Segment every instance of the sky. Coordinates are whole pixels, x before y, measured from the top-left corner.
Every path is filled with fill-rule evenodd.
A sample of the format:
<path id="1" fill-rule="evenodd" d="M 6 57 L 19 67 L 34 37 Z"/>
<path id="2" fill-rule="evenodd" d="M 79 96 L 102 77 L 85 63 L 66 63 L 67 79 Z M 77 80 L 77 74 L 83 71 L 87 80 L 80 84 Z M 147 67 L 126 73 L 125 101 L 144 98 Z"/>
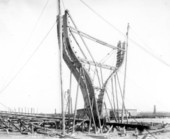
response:
<path id="1" fill-rule="evenodd" d="M 169 84 L 170 80 L 170 38 L 170 4 L 169 0 L 87 0 L 85 1 L 100 17 L 93 12 L 79 0 L 63 0 L 62 7 L 62 13 L 64 9 L 68 9 L 79 29 L 100 39 L 110 43 L 116 45 L 119 40 L 126 40 L 122 33 L 126 34 L 127 24 L 130 22 L 128 55 L 127 64 L 126 95 L 125 97 L 127 108 L 133 108 L 139 111 L 153 111 L 153 106 L 156 105 L 158 111 L 170 111 L 170 100 L 169 102 L 170 92 Z M 57 11 L 57 0 L 0 0 L 0 85 L 0 109 L 7 110 L 7 108 L 11 108 L 12 110 L 20 108 L 27 109 L 33 108 L 40 112 L 54 112 L 55 108 L 59 113 L 61 108 L 60 99 L 59 82 L 58 45 L 55 21 L 56 21 Z M 64 71 L 63 80 L 68 84 L 69 71 L 65 65 L 63 65 Z M 79 107 L 83 107 L 82 97 L 80 94 Z M 68 90 L 64 87 L 64 91 Z M 73 98 L 73 102 L 75 102 L 75 98 Z"/>

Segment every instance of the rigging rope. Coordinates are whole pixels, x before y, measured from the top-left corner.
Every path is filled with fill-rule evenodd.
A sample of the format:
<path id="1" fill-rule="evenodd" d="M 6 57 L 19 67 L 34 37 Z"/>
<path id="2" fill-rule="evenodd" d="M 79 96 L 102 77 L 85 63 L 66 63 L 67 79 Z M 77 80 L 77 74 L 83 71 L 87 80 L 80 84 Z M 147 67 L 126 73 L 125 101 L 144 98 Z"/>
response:
<path id="1" fill-rule="evenodd" d="M 121 31 L 108 21 L 102 16 L 93 9 L 86 3 L 82 0 L 79 0 L 89 9 L 96 15 L 105 22 L 113 28 L 122 35 L 125 36 L 123 32 Z"/>
<path id="2" fill-rule="evenodd" d="M 137 45 L 135 46 L 137 46 L 142 50 L 147 53 L 154 58 L 160 62 L 168 67 L 170 67 L 170 64 L 168 63 L 164 60 L 160 58 L 160 57 L 153 53 L 148 50 L 141 45 L 137 42 L 133 40 L 130 38 L 128 39 L 135 44 Z"/>
<path id="3" fill-rule="evenodd" d="M 27 39 L 27 40 L 24 44 L 25 48 L 24 46 L 23 48 L 19 54 L 18 53 L 19 57 L 20 58 L 24 50 L 29 44 L 30 41 L 33 36 L 33 32 L 34 33 L 39 22 L 48 4 L 49 0 L 47 0 L 40 13 L 40 14 L 37 19 L 32 30 L 31 29 L 31 33 L 30 33 L 28 38 Z M 17 61 L 16 63 L 13 65 L 16 65 Z M 14 68 L 13 66 L 12 69 Z"/>
<path id="4" fill-rule="evenodd" d="M 114 53 L 113 54 L 114 50 L 112 50 L 108 53 L 106 53 L 108 54 L 104 56 L 106 57 L 103 57 L 100 61 L 100 63 L 104 64 Z"/>
<path id="5" fill-rule="evenodd" d="M 62 4 L 65 12 L 66 7 L 65 9 L 65 7 L 64 0 L 60 0 L 62 1 Z"/>
<path id="6" fill-rule="evenodd" d="M 33 36 L 33 32 L 34 33 L 41 18 L 48 4 L 49 0 L 47 0 L 40 13 L 40 14 L 37 19 L 32 30 L 31 29 L 31 33 L 30 33 L 25 45 L 28 46 L 29 42 Z"/>
<path id="7" fill-rule="evenodd" d="M 34 32 L 38 24 L 38 23 L 40 20 L 48 4 L 49 0 L 46 0 L 46 2 L 40 13 L 39 17 L 38 17 L 36 22 L 33 28 L 31 34 L 30 32 L 30 37 L 31 39 L 32 35 Z"/>
<path id="8" fill-rule="evenodd" d="M 41 11 L 39 16 L 38 17 L 32 30 L 26 42 L 25 46 L 28 46 L 29 42 L 31 39 L 33 35 L 33 33 L 34 33 L 37 26 L 46 8 L 48 4 L 49 0 L 46 0 L 46 2 Z M 32 57 L 31 55 L 31 58 L 30 58 L 27 60 L 28 62 L 26 62 L 26 64 L 23 65 L 24 67 L 21 67 L 20 69 L 13 77 L 0 91 L 0 93 L 4 92 L 8 86 L 12 83 L 22 70 L 25 66 L 27 64 L 28 63 Z M 0 104 L 1 105 L 6 108 L 10 110 L 13 110 L 11 108 L 1 103 Z M 22 53 L 18 54 L 21 55 L 21 54 Z M 36 49 L 35 51 L 37 51 Z"/>
<path id="9" fill-rule="evenodd" d="M 4 92 L 8 87 L 16 78 L 21 72 L 24 68 L 29 62 L 39 49 L 42 45 L 43 43 L 50 33 L 55 25 L 56 25 L 56 22 L 55 22 L 50 29 L 43 38 L 37 46 L 33 52 L 22 66 L 11 79 L 0 91 L 0 94 Z"/>
<path id="10" fill-rule="evenodd" d="M 151 56 L 155 59 L 168 67 L 170 67 L 170 64 L 168 63 L 164 60 L 160 58 L 160 57 L 146 49 L 144 46 L 135 41 L 131 38 L 129 36 L 129 40 L 134 44 L 137 46 L 142 50 Z M 81 2 L 89 9 L 96 15 L 110 26 L 115 30 L 125 37 L 126 35 L 121 31 L 117 28 L 111 23 L 98 13 L 93 9 L 86 3 L 82 0 L 79 1 Z"/>
<path id="11" fill-rule="evenodd" d="M 1 105 L 11 111 L 12 111 L 12 109 L 4 104 L 0 102 L 0 106 Z"/>

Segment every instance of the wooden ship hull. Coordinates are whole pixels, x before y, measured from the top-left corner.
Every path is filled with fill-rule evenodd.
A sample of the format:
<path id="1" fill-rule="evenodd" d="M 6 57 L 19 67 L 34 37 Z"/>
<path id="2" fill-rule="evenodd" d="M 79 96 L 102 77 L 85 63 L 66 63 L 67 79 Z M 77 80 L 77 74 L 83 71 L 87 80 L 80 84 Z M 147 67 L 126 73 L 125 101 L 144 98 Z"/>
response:
<path id="1" fill-rule="evenodd" d="M 67 66 L 70 71 L 74 76 L 77 83 L 80 88 L 83 98 L 84 102 L 85 118 L 78 118 L 76 107 L 74 114 L 70 114 L 66 115 L 64 110 L 62 110 L 62 114 L 47 115 L 37 114 L 28 115 L 30 114 L 16 113 L 0 112 L 0 127 L 1 131 L 10 132 L 17 132 L 23 134 L 34 134 L 32 133 L 42 134 L 50 136 L 64 137 L 68 137 L 68 133 L 73 133 L 76 131 L 80 131 L 84 133 L 88 133 L 89 136 L 98 137 L 100 136 L 105 137 L 106 134 L 111 133 L 116 129 L 119 135 L 126 135 L 128 131 L 132 132 L 133 131 L 136 136 L 143 133 L 145 134 L 149 134 L 166 131 L 169 125 L 160 123 L 158 124 L 153 124 L 134 122 L 129 122 L 124 120 L 124 118 L 128 112 L 127 112 L 124 101 L 124 97 L 125 79 L 124 80 L 124 88 L 121 90 L 117 74 L 124 63 L 125 69 L 125 75 L 126 73 L 127 49 L 128 44 L 127 41 L 118 41 L 117 46 L 112 45 L 95 38 L 79 30 L 75 24 L 69 12 L 66 10 L 63 16 L 59 15 L 57 19 L 58 39 L 60 43 L 59 49 L 62 50 L 60 54 Z M 122 112 L 121 117 L 115 113 L 115 108 L 111 105 L 113 111 L 112 120 L 110 120 L 110 116 L 107 115 L 106 108 L 107 110 L 106 104 L 103 97 L 108 95 L 107 88 L 108 84 L 113 85 L 113 78 L 115 81 L 115 87 L 119 88 L 121 93 Z M 115 64 L 111 65 L 104 64 L 98 61 L 95 61 L 93 56 L 85 43 L 84 38 L 94 41 L 94 42 L 106 47 L 111 50 L 114 50 L 116 56 L 110 61 Z M 82 47 L 74 35 L 77 34 L 85 48 L 89 56 L 87 57 Z M 108 71 L 107 77 L 103 78 L 98 75 L 100 70 L 102 76 L 102 71 L 103 69 Z M 94 70 L 97 77 L 97 84 L 93 77 L 92 79 L 91 70 L 92 65 Z M 78 47 L 77 48 L 82 55 L 79 55 L 75 52 L 74 47 Z M 128 34 L 129 26 L 128 24 L 126 36 L 128 40 Z M 74 41 L 74 44 L 71 43 L 71 36 Z M 116 100 L 117 104 L 117 108 L 118 110 L 118 99 Z M 89 65 L 89 69 L 84 65 Z"/>

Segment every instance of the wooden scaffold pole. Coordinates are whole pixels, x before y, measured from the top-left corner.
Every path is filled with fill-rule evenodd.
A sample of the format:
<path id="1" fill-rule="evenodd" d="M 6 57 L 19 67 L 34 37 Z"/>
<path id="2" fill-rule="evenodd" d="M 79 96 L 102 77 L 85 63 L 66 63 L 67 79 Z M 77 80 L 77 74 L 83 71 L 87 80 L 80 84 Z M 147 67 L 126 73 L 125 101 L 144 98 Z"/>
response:
<path id="1" fill-rule="evenodd" d="M 123 91 L 122 105 L 122 117 L 121 122 L 123 122 L 124 118 L 124 107 L 125 103 L 124 105 L 125 95 L 125 91 L 126 83 L 126 79 L 127 65 L 127 59 L 128 45 L 128 41 L 129 29 L 130 25 L 129 27 L 129 22 L 127 26 L 126 39 L 126 46 L 125 59 L 125 64 L 124 77 Z"/>
<path id="2" fill-rule="evenodd" d="M 61 8 L 61 4 L 60 0 L 58 0 L 58 35 L 59 51 L 59 66 L 60 70 L 59 68 L 60 83 L 61 100 L 62 118 L 62 132 L 64 136 L 65 134 L 65 119 L 64 104 L 64 99 L 63 88 L 62 73 L 62 64 L 63 54 L 62 39 L 62 23 Z"/>

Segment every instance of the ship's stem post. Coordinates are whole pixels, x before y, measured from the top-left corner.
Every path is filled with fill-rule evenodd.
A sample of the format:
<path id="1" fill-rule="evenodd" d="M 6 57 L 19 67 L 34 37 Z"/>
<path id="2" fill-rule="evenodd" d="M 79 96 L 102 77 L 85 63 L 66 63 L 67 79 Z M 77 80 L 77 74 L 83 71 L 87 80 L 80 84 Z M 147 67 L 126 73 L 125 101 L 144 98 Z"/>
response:
<path id="1" fill-rule="evenodd" d="M 61 4 L 60 0 L 58 0 L 58 33 L 59 31 L 58 35 L 59 51 L 59 66 L 60 70 L 59 68 L 60 83 L 61 100 L 61 104 L 62 118 L 62 132 L 64 136 L 65 134 L 65 119 L 64 104 L 64 99 L 63 88 L 62 73 L 62 64 L 63 54 L 62 39 L 62 23 L 61 8 Z"/>

